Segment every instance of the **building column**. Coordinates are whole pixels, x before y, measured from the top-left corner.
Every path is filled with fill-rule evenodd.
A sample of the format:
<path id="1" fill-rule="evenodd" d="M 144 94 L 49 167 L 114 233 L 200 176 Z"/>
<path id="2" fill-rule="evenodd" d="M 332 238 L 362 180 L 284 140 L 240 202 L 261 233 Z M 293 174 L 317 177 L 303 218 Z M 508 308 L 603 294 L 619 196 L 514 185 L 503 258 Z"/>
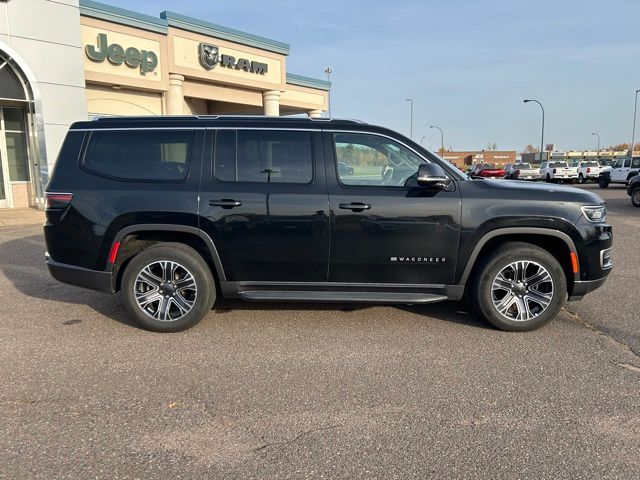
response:
<path id="1" fill-rule="evenodd" d="M 322 110 L 310 110 L 312 111 L 308 111 L 308 117 L 311 118 L 318 118 L 322 117 Z"/>
<path id="2" fill-rule="evenodd" d="M 272 90 L 270 91 L 263 91 L 263 101 L 264 115 L 269 116 L 280 116 L 279 109 L 281 91 Z"/>
<path id="3" fill-rule="evenodd" d="M 180 115 L 184 114 L 184 105 L 183 84 L 185 79 L 183 75 L 170 73 L 169 76 L 169 89 L 167 93 L 166 99 L 167 115 Z"/>

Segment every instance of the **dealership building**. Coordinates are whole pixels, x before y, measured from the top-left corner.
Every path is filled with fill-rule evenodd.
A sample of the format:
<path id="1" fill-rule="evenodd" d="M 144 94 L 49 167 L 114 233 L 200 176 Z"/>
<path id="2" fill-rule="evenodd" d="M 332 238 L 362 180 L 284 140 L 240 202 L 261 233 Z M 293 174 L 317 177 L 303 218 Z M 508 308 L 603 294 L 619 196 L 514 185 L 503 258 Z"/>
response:
<path id="1" fill-rule="evenodd" d="M 287 72 L 286 62 L 291 47 L 285 43 L 167 11 L 157 17 L 146 15 L 88 0 L 0 0 L 0 208 L 41 206 L 43 190 L 69 125 L 75 121 L 106 115 L 206 115 L 227 114 L 250 115 L 282 115 L 303 114 L 318 118 L 327 109 L 330 82 Z"/>
<path id="2" fill-rule="evenodd" d="M 476 164 L 489 163 L 502 166 L 508 163 L 514 163 L 516 160 L 516 151 L 482 150 L 480 151 L 447 151 L 440 155 L 446 160 L 458 167 L 463 169 Z"/>

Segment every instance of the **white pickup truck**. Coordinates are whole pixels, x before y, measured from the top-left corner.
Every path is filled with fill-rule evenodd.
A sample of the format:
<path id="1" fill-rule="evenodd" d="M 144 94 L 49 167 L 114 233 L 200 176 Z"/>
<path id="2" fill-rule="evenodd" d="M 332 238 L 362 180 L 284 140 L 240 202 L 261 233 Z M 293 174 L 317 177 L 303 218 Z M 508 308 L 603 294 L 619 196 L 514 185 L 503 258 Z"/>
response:
<path id="1" fill-rule="evenodd" d="M 640 157 L 635 157 L 632 159 L 627 157 L 618 159 L 609 167 L 605 167 L 605 170 L 601 174 L 598 179 L 599 186 L 602 188 L 607 188 L 610 183 L 614 183 L 627 185 L 630 179 L 640 173 Z"/>
<path id="2" fill-rule="evenodd" d="M 505 179 L 520 180 L 540 180 L 540 174 L 539 169 L 530 167 L 532 166 L 528 163 L 516 163 L 505 165 L 505 172 L 504 177 Z"/>
<path id="3" fill-rule="evenodd" d="M 548 182 L 565 182 L 574 183 L 578 178 L 577 170 L 568 166 L 567 162 L 561 161 L 552 161 L 548 162 L 543 162 L 540 167 L 540 177 Z"/>
<path id="4" fill-rule="evenodd" d="M 584 160 L 582 161 L 575 161 L 570 164 L 570 168 L 576 168 L 578 175 L 578 182 L 582 184 L 587 182 L 588 180 L 592 180 L 597 181 L 601 173 L 605 171 L 605 167 L 601 166 L 599 162 L 594 160 Z"/>

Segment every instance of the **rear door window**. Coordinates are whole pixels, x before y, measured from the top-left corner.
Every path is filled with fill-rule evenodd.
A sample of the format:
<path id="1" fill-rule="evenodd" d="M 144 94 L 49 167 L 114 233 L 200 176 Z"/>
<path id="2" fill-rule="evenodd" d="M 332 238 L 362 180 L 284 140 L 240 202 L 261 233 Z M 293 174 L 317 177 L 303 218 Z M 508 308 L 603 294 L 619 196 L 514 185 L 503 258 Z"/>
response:
<path id="1" fill-rule="evenodd" d="M 310 183 L 313 177 L 312 148 L 312 133 L 307 131 L 245 130 L 217 130 L 215 145 L 214 173 L 216 180 L 233 182 L 273 183 L 305 184 Z"/>
<path id="2" fill-rule="evenodd" d="M 195 134 L 193 130 L 166 130 L 123 130 L 93 131 L 90 136 L 83 161 L 83 168 L 99 175 L 117 179 L 136 181 L 181 181 L 187 178 Z"/>

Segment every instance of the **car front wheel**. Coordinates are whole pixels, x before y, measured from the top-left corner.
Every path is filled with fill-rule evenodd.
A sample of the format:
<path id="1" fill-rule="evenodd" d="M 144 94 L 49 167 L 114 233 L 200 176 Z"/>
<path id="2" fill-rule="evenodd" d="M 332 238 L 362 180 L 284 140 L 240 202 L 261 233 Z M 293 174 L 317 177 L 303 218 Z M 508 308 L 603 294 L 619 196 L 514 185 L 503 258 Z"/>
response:
<path id="1" fill-rule="evenodd" d="M 498 328 L 507 331 L 529 331 L 541 327 L 555 317 L 566 299 L 567 287 L 564 271 L 555 257 L 545 250 L 532 244 L 517 242 L 509 242 L 502 245 L 488 255 L 482 262 L 477 270 L 471 285 L 471 295 L 474 308 L 482 317 Z"/>
<path id="2" fill-rule="evenodd" d="M 638 186 L 633 189 L 631 193 L 631 198 L 632 204 L 636 207 L 640 207 L 640 186 Z"/>
<path id="3" fill-rule="evenodd" d="M 191 327 L 200 321 L 210 310 L 216 298 L 216 288 L 210 269 L 199 253 L 189 246 L 178 243 L 161 243 L 150 246 L 138 254 L 127 265 L 122 278 L 121 293 L 125 307 L 132 318 L 140 326 L 149 330 L 161 332 L 177 332 Z"/>
<path id="4" fill-rule="evenodd" d="M 598 184 L 600 188 L 606 188 L 609 186 L 609 182 L 606 177 L 602 176 L 600 176 L 598 180 Z"/>

